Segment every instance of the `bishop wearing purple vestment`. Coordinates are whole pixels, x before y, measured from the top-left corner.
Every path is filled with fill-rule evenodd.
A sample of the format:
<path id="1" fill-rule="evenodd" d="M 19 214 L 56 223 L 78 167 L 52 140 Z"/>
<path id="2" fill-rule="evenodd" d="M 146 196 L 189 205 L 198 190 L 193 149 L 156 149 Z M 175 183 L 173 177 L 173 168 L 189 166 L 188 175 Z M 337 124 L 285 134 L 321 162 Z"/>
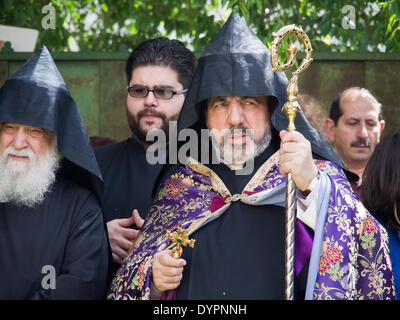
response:
<path id="1" fill-rule="evenodd" d="M 301 113 L 296 118 L 296 132 L 286 132 L 287 120 L 281 109 L 286 100 L 287 79 L 284 73 L 272 71 L 269 50 L 234 12 L 200 59 L 178 121 L 178 132 L 191 128 L 201 136 L 202 129 L 210 129 L 208 148 L 204 146 L 204 139 L 200 139 L 197 156 L 192 154 L 183 162 L 164 166 L 150 212 L 128 257 L 124 260 L 113 281 L 107 299 L 242 299 L 285 299 L 285 221 L 286 175 L 290 172 L 296 185 L 295 260 L 294 299 L 394 299 L 394 287 L 388 248 L 388 238 L 385 230 L 362 205 L 352 190 L 349 181 L 355 178 L 329 144 Z M 172 250 L 176 243 L 167 236 L 181 228 L 189 238 L 195 240 L 194 247 L 184 247 L 182 257 L 175 258 Z"/>

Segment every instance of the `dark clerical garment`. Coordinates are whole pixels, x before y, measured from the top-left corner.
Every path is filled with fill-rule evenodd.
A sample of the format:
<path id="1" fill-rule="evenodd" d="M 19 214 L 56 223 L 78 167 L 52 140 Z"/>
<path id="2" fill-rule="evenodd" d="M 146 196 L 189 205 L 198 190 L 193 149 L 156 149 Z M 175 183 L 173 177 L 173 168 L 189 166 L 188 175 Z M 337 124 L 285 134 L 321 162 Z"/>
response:
<path id="1" fill-rule="evenodd" d="M 142 218 L 146 217 L 151 205 L 151 195 L 155 181 L 162 167 L 161 164 L 150 165 L 146 159 L 146 149 L 133 137 L 124 141 L 114 144 L 95 148 L 95 153 L 104 182 L 104 193 L 102 201 L 102 206 L 106 223 L 115 219 L 127 218 L 131 217 L 133 209 L 137 209 Z M 109 273 L 110 279 L 114 275 L 120 264 L 112 262 Z"/>
<path id="2" fill-rule="evenodd" d="M 106 222 L 114 219 L 127 218 L 131 217 L 133 209 L 137 209 L 143 219 L 147 216 L 151 203 L 151 194 L 156 179 L 161 169 L 162 165 L 158 164 L 151 165 L 146 159 L 146 149 L 133 137 L 124 141 L 114 144 L 95 148 L 95 154 L 103 177 L 104 185 L 104 196 L 102 202 L 103 209 Z"/>
<path id="3" fill-rule="evenodd" d="M 56 136 L 57 148 L 62 158 L 57 174 L 55 183 L 45 195 L 44 201 L 32 207 L 24 206 L 16 206 L 14 201 L 0 202 L 0 299 L 102 299 L 105 295 L 109 254 L 108 240 L 99 200 L 102 189 L 101 175 L 79 110 L 47 48 L 44 46 L 4 83 L 0 91 L 0 123 L 8 122 L 47 129 Z"/>
<path id="4" fill-rule="evenodd" d="M 59 177 L 53 188 L 47 195 L 44 202 L 32 208 L 23 206 L 19 207 L 9 203 L 0 203 L 0 299 L 100 299 L 104 297 L 108 259 L 108 252 L 107 239 L 104 227 L 101 209 L 94 194 L 71 181 L 65 180 Z"/>
<path id="5" fill-rule="evenodd" d="M 212 221 L 192 234 L 191 238 L 196 239 L 196 249 L 184 248 L 182 257 L 187 261 L 181 283 L 177 290 L 177 299 L 201 300 L 210 299 L 284 299 L 284 270 L 282 266 L 285 262 L 284 252 L 285 244 L 284 232 L 285 215 L 284 208 L 275 205 L 261 206 L 253 206 L 237 201 L 231 205 L 221 217 Z M 252 174 L 241 175 L 222 164 L 212 164 L 208 167 L 219 176 L 232 195 L 241 193 L 251 178 Z M 255 159 L 254 172 L 279 148 L 279 138 L 274 135 L 275 139 L 270 144 L 266 151 Z M 296 297 L 304 299 L 306 283 L 306 273 L 301 280 L 296 276 Z M 263 268 L 255 267 L 262 264 Z"/>

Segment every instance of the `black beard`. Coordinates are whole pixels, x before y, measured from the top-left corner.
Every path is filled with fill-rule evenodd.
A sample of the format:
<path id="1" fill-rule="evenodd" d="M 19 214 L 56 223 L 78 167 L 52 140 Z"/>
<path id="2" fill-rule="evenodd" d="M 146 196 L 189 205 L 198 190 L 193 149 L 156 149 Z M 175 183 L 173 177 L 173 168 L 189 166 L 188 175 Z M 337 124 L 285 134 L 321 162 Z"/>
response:
<path id="1" fill-rule="evenodd" d="M 146 145 L 150 144 L 153 141 L 147 141 L 146 138 L 148 131 L 145 131 L 140 125 L 140 120 L 144 115 L 151 114 L 160 117 L 162 120 L 162 125 L 160 129 L 166 133 L 168 139 L 168 121 L 165 115 L 166 114 L 161 113 L 157 111 L 152 108 L 147 108 L 141 111 L 140 111 L 136 117 L 130 113 L 128 109 L 127 110 L 127 117 L 129 126 L 134 136 L 142 143 Z"/>

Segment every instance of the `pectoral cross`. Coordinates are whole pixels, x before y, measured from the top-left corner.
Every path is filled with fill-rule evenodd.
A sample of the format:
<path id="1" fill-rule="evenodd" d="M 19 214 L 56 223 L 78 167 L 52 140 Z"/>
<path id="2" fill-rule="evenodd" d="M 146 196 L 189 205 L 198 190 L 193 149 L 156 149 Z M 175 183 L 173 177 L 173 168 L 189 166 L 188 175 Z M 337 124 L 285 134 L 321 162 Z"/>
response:
<path id="1" fill-rule="evenodd" d="M 182 246 L 187 246 L 187 245 L 193 248 L 194 247 L 195 239 L 188 239 L 188 238 L 184 230 L 179 227 L 178 227 L 176 231 L 172 233 L 168 229 L 166 235 L 167 238 L 172 240 L 172 244 L 173 243 L 177 245 L 172 250 L 174 258 L 180 258 L 182 254 L 183 251 Z"/>

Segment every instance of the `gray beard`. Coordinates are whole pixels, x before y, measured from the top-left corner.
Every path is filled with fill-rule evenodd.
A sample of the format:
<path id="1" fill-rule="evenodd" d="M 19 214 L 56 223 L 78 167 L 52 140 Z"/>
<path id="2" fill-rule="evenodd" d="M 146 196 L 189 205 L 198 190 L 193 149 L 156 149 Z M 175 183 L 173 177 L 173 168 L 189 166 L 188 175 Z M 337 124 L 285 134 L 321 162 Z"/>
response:
<path id="1" fill-rule="evenodd" d="M 220 143 L 215 136 L 211 133 L 211 139 L 213 147 L 218 156 L 228 165 L 242 165 L 246 162 L 257 157 L 259 155 L 267 148 L 270 143 L 271 139 L 271 132 L 270 127 L 267 127 L 264 132 L 263 136 L 257 141 L 255 141 L 253 135 L 250 136 L 251 140 L 250 145 L 230 146 L 224 146 L 224 143 Z M 225 137 L 230 134 L 228 132 L 240 129 L 246 130 L 243 128 L 228 129 Z M 224 137 L 223 141 L 226 141 Z"/>
<path id="2" fill-rule="evenodd" d="M 44 201 L 46 193 L 50 191 L 56 179 L 56 173 L 59 167 L 62 156 L 57 150 L 56 142 L 52 142 L 49 146 L 49 149 L 42 155 L 38 162 L 32 151 L 27 149 L 19 151 L 10 147 L 6 149 L 0 157 L 0 202 L 11 203 L 20 206 L 34 207 Z M 6 162 L 8 153 L 14 154 L 15 153 L 22 155 L 29 156 L 29 163 L 26 164 L 10 159 Z M 55 137 L 53 141 L 57 141 Z"/>

